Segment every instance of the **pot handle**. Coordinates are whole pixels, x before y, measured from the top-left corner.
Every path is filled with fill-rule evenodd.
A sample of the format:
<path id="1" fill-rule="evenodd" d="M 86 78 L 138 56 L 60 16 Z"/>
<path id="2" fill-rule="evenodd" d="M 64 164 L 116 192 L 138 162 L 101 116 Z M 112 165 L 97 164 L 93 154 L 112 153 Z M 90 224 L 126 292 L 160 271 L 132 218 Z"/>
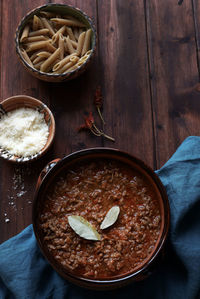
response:
<path id="1" fill-rule="evenodd" d="M 61 160 L 62 159 L 58 158 L 56 159 L 55 159 L 51 161 L 44 167 L 39 176 L 37 182 L 36 186 L 36 190 L 38 190 L 42 182 L 44 177 L 57 163 L 57 162 Z"/>

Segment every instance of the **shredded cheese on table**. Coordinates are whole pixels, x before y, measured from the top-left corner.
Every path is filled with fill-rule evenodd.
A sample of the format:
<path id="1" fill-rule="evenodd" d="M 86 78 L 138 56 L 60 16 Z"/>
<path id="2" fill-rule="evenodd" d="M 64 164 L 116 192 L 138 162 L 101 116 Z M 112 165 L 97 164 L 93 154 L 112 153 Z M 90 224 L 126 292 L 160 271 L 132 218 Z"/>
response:
<path id="1" fill-rule="evenodd" d="M 38 153 L 45 145 L 47 141 L 49 133 L 48 126 L 45 121 L 43 114 L 36 110 L 29 108 L 21 108 L 11 111 L 4 115 L 0 119 L 0 147 L 6 150 L 11 154 L 24 157 L 31 156 Z"/>

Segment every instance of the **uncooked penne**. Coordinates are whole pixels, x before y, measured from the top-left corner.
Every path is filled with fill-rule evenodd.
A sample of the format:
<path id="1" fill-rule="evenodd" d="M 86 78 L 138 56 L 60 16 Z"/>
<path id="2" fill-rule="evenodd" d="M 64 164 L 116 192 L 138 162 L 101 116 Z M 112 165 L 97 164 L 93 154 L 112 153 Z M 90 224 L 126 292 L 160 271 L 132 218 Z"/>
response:
<path id="1" fill-rule="evenodd" d="M 43 26 L 42 22 L 38 16 L 34 15 L 33 20 L 33 25 L 32 23 L 33 31 L 34 31 L 38 30 L 42 28 L 43 28 Z"/>
<path id="2" fill-rule="evenodd" d="M 30 57 L 31 61 L 33 61 L 37 56 L 37 54 L 41 52 L 41 49 L 39 49 L 39 50 L 33 53 Z"/>
<path id="3" fill-rule="evenodd" d="M 49 33 L 52 37 L 55 33 L 55 32 L 50 23 L 49 20 L 48 20 L 45 18 L 41 18 L 43 24 L 45 28 L 47 28 L 49 31 Z"/>
<path id="4" fill-rule="evenodd" d="M 81 54 L 82 56 L 90 49 L 91 35 L 92 31 L 93 30 L 89 29 L 86 31 L 85 38 Z"/>
<path id="5" fill-rule="evenodd" d="M 78 44 L 76 41 L 71 40 L 72 46 L 75 48 L 77 48 Z"/>
<path id="6" fill-rule="evenodd" d="M 65 39 L 69 53 L 71 54 L 75 53 L 75 50 L 73 46 L 69 37 L 68 35 L 66 39 L 65 37 Z"/>
<path id="7" fill-rule="evenodd" d="M 25 26 L 20 39 L 20 42 L 22 42 L 27 38 L 29 34 L 30 27 L 31 26 L 27 25 Z"/>
<path id="8" fill-rule="evenodd" d="M 26 43 L 30 43 L 38 41 L 46 41 L 47 39 L 47 37 L 45 37 L 42 35 L 37 35 L 39 36 L 27 37 L 24 41 L 25 45 Z"/>
<path id="9" fill-rule="evenodd" d="M 44 59 L 43 61 L 41 61 L 38 63 L 34 65 L 34 68 L 38 69 L 39 71 L 41 66 L 45 61 Z"/>
<path id="10" fill-rule="evenodd" d="M 60 52 L 60 49 L 58 48 L 45 62 L 41 65 L 40 70 L 43 72 L 47 71 L 52 64 L 59 56 Z"/>
<path id="11" fill-rule="evenodd" d="M 64 39 L 62 33 L 59 33 L 59 34 L 58 48 L 60 48 L 60 59 L 61 61 L 64 57 Z"/>
<path id="12" fill-rule="evenodd" d="M 53 45 L 56 41 L 57 42 L 59 35 L 59 33 L 65 34 L 64 33 L 66 29 L 66 26 L 65 25 L 61 27 L 52 37 L 52 43 Z"/>
<path id="13" fill-rule="evenodd" d="M 90 50 L 87 51 L 85 55 L 90 56 L 90 55 L 92 52 L 91 48 Z"/>
<path id="14" fill-rule="evenodd" d="M 44 29 L 36 30 L 38 31 L 33 31 L 29 33 L 29 37 L 31 37 L 41 35 L 45 35 L 49 33 L 49 29 L 45 28 Z"/>
<path id="15" fill-rule="evenodd" d="M 75 64 L 71 67 L 68 69 L 68 72 L 72 71 L 76 69 L 81 66 L 84 62 L 81 62 L 80 59 L 79 59 L 76 64 Z"/>
<path id="16" fill-rule="evenodd" d="M 33 61 L 33 63 L 34 65 L 40 62 L 41 60 L 42 62 L 45 58 L 41 56 L 36 57 Z M 50 53 L 50 55 L 51 55 L 51 54 Z"/>
<path id="17" fill-rule="evenodd" d="M 69 36 L 70 40 L 76 42 L 76 40 L 73 32 L 71 28 L 67 26 L 66 27 L 66 31 Z"/>
<path id="18" fill-rule="evenodd" d="M 46 51 L 43 51 L 39 52 L 35 55 L 37 56 L 47 58 L 50 56 L 51 56 L 52 53 L 50 53 Z"/>
<path id="19" fill-rule="evenodd" d="M 46 49 L 47 47 L 48 51 L 52 52 L 55 52 L 56 48 L 54 47 L 50 41 L 48 41 L 46 45 Z"/>
<path id="20" fill-rule="evenodd" d="M 79 37 L 79 31 L 78 27 L 74 27 L 73 31 L 76 41 L 78 41 Z"/>
<path id="21" fill-rule="evenodd" d="M 54 65 L 53 70 L 54 71 L 56 71 L 60 69 L 69 62 L 72 61 L 74 61 L 74 58 L 72 58 L 78 56 L 76 55 L 78 54 L 74 53 L 70 55 L 65 57 L 65 58 L 56 64 Z M 76 61 L 76 58 L 75 59 Z"/>
<path id="22" fill-rule="evenodd" d="M 76 65 L 78 67 L 85 63 L 85 62 L 88 58 L 88 56 L 84 56 L 86 55 L 82 56 L 79 60 Z"/>
<path id="23" fill-rule="evenodd" d="M 60 18 L 51 18 L 51 22 L 52 21 L 58 24 L 63 25 L 78 27 L 85 27 L 87 26 L 83 23 L 77 20 L 72 20 Z"/>
<path id="24" fill-rule="evenodd" d="M 54 71 L 54 73 L 59 73 L 57 74 L 61 73 L 60 74 L 64 73 L 75 64 L 76 64 L 77 60 L 78 62 L 78 57 L 76 56 L 73 57 L 75 58 L 71 61 L 70 61 L 61 68 L 61 69 Z"/>
<path id="25" fill-rule="evenodd" d="M 69 52 L 68 45 L 67 47 L 66 37 L 64 37 L 64 42 L 65 52 Z M 78 43 L 74 41 L 70 40 L 71 43 L 75 51 L 76 48 L 77 50 Z"/>
<path id="26" fill-rule="evenodd" d="M 85 38 L 85 32 L 82 32 L 79 37 L 78 42 L 77 48 L 76 52 L 79 57 L 82 51 Z"/>
<path id="27" fill-rule="evenodd" d="M 27 52 L 29 52 L 40 49 L 47 47 L 48 43 L 48 41 L 37 41 L 39 42 L 35 42 L 27 44 Z"/>
<path id="28" fill-rule="evenodd" d="M 28 55 L 24 49 L 20 49 L 20 51 L 22 55 L 22 56 L 27 63 L 32 67 L 33 67 L 33 64 Z"/>

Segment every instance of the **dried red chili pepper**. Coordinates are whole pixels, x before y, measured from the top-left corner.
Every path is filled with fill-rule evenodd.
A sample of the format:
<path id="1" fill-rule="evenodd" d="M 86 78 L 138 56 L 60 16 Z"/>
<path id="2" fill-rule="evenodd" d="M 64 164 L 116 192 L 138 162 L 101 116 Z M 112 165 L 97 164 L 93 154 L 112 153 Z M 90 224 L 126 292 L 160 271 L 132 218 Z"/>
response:
<path id="1" fill-rule="evenodd" d="M 101 109 L 103 106 L 103 99 L 102 97 L 101 86 L 98 86 L 96 89 L 94 97 L 94 103 L 98 112 L 99 115 L 103 123 L 104 125 L 105 123 L 105 122 L 102 115 L 101 110 Z"/>
<path id="2" fill-rule="evenodd" d="M 87 117 L 85 117 L 85 123 L 78 128 L 78 131 L 83 130 L 89 130 L 96 136 L 103 136 L 108 139 L 114 142 L 116 140 L 110 136 L 109 136 L 102 131 L 103 130 L 98 129 L 96 125 L 95 126 L 94 118 L 92 113 L 91 111 Z"/>

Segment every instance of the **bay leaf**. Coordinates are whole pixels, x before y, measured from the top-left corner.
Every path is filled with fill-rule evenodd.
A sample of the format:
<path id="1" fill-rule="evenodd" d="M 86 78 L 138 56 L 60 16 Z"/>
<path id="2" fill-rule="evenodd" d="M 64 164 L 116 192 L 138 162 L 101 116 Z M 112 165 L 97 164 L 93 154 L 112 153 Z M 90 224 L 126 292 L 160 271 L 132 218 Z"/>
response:
<path id="1" fill-rule="evenodd" d="M 120 210 L 119 206 L 113 206 L 107 213 L 102 223 L 101 224 L 100 229 L 105 229 L 109 227 L 115 223 L 118 217 Z"/>
<path id="2" fill-rule="evenodd" d="M 68 217 L 68 221 L 71 228 L 81 237 L 88 240 L 93 240 L 97 241 L 101 239 L 101 236 L 93 226 L 93 225 L 86 220 L 86 219 L 81 216 L 73 215 L 69 216 Z"/>

